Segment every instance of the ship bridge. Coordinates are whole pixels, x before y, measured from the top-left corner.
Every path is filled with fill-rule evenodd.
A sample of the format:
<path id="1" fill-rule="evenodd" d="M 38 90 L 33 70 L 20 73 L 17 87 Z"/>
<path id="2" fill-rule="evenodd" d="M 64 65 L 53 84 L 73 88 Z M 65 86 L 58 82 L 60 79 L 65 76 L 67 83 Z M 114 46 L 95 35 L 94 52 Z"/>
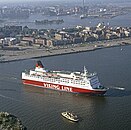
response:
<path id="1" fill-rule="evenodd" d="M 55 72 L 58 76 L 66 78 L 77 79 L 81 78 L 81 73 L 80 72 L 76 72 L 64 71 L 53 71 L 54 74 Z"/>

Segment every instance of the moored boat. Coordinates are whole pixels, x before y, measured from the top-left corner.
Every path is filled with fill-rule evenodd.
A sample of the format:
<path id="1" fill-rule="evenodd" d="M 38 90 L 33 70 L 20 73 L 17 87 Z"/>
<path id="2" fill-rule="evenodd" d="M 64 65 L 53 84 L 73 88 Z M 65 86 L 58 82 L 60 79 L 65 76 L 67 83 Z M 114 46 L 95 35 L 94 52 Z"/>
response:
<path id="1" fill-rule="evenodd" d="M 73 113 L 66 111 L 64 112 L 62 112 L 61 115 L 69 120 L 76 122 L 78 122 L 79 121 L 78 116 Z"/>
<path id="2" fill-rule="evenodd" d="M 89 73 L 85 67 L 83 72 L 79 72 L 61 71 L 53 71 L 45 69 L 45 68 L 41 62 L 42 61 L 38 61 L 36 65 L 35 69 L 31 69 L 28 71 L 26 71 L 22 72 L 22 78 L 23 84 L 32 85 L 34 86 L 46 88 L 61 91 L 63 91 L 75 93 L 79 93 L 86 94 L 84 93 L 93 94 L 99 94 L 97 95 L 105 94 L 105 93 L 107 90 L 107 88 L 103 87 L 100 83 L 99 81 L 96 73 Z"/>

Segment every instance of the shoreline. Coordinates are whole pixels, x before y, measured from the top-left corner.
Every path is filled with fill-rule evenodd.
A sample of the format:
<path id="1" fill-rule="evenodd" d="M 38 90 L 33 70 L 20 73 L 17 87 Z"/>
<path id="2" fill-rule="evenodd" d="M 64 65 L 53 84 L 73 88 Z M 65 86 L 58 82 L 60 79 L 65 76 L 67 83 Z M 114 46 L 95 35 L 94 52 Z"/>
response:
<path id="1" fill-rule="evenodd" d="M 68 44 L 67 46 L 64 46 L 58 49 L 59 48 L 53 48 L 49 49 L 34 47 L 20 47 L 22 48 L 18 51 L 10 50 L 0 50 L 0 63 L 11 62 L 13 62 L 23 60 L 39 58 L 46 57 L 61 55 L 63 55 L 77 53 L 92 51 L 96 51 L 95 50 L 108 48 L 121 46 L 130 45 L 131 45 L 131 37 L 127 37 L 129 38 L 117 39 L 116 39 L 105 41 L 99 41 L 93 42 L 88 44 L 88 43 L 71 46 L 69 48 Z"/>

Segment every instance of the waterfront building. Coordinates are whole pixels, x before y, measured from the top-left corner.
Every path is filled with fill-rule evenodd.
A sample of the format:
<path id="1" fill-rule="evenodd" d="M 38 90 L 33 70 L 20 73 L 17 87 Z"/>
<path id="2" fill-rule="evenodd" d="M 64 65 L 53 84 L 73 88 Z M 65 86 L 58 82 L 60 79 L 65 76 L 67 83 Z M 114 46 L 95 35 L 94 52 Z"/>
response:
<path id="1" fill-rule="evenodd" d="M 35 40 L 34 44 L 41 45 L 39 46 L 43 46 L 47 45 L 47 39 L 45 38 L 35 38 Z"/>
<path id="2" fill-rule="evenodd" d="M 31 36 L 25 36 L 21 39 L 23 40 L 32 41 L 30 42 L 34 43 L 35 38 Z"/>

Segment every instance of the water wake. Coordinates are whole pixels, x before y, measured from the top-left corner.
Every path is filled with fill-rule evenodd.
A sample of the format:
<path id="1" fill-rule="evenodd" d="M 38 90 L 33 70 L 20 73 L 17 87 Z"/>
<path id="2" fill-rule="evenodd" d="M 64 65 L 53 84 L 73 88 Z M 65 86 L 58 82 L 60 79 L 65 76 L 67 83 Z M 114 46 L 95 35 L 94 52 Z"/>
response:
<path id="1" fill-rule="evenodd" d="M 114 86 L 110 86 L 109 88 L 121 90 L 125 90 L 125 88 L 124 87 Z"/>
<path id="2" fill-rule="evenodd" d="M 25 102 L 23 101 L 22 101 L 15 99 L 11 97 L 10 97 L 0 94 L 0 97 L 8 99 L 19 102 Z"/>
<path id="3" fill-rule="evenodd" d="M 0 74 L 0 79 L 6 79 L 4 80 L 9 79 L 17 80 L 18 78 L 17 79 L 16 75 L 4 74 L 6 75 Z"/>

